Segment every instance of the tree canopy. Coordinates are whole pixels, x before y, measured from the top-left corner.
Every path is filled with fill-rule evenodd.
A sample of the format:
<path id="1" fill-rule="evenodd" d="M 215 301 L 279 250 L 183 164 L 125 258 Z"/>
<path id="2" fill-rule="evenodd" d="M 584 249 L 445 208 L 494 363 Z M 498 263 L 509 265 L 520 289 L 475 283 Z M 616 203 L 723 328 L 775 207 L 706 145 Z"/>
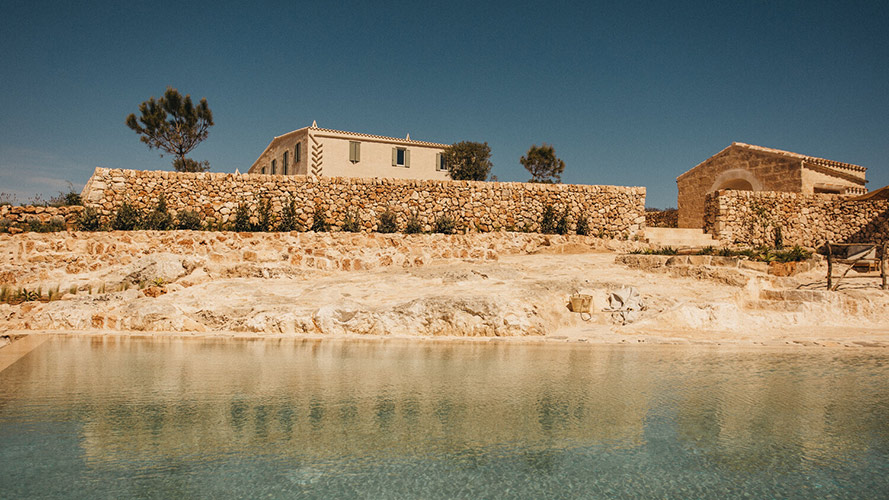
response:
<path id="1" fill-rule="evenodd" d="M 153 97 L 139 105 L 140 116 L 131 113 L 126 119 L 126 125 L 140 135 L 140 140 L 145 143 L 152 149 L 157 149 L 175 156 L 173 166 L 178 171 L 204 171 L 209 169 L 208 162 L 198 162 L 185 156 L 208 136 L 208 129 L 214 124 L 212 113 L 208 106 L 206 99 L 202 98 L 196 107 L 193 103 L 189 95 L 182 96 L 176 88 L 168 87 L 162 98 L 157 99 Z"/>
<path id="2" fill-rule="evenodd" d="M 488 178 L 493 165 L 490 160 L 491 150 L 487 143 L 463 141 L 445 148 L 442 154 L 445 163 L 448 167 L 451 179 L 458 180 L 466 180 L 483 181 Z"/>
<path id="3" fill-rule="evenodd" d="M 533 175 L 529 182 L 548 183 L 560 183 L 562 174 L 566 164 L 556 156 L 553 146 L 544 143 L 539 147 L 533 144 L 525 156 L 521 156 L 520 163 Z"/>

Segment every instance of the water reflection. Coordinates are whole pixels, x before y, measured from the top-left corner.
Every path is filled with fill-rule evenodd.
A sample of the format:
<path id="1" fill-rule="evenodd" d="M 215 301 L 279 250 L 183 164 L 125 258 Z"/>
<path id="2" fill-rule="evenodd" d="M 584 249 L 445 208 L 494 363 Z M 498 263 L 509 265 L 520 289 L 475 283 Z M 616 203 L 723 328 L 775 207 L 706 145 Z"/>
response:
<path id="1" fill-rule="evenodd" d="M 577 453 L 590 456 L 586 476 L 595 468 L 616 467 L 616 457 L 633 457 L 630 467 L 696 467 L 748 473 L 872 467 L 874 459 L 885 471 L 889 447 L 889 362 L 881 352 L 838 353 L 825 351 L 731 351 L 695 348 L 655 348 L 488 345 L 484 344 L 412 344 L 392 342 L 206 341 L 97 338 L 51 340 L 0 374 L 0 428 L 24 422 L 77 422 L 79 448 L 90 467 L 174 466 L 244 454 L 269 456 L 293 464 L 314 464 L 294 481 L 316 481 L 319 464 L 340 460 L 367 463 L 387 459 L 440 457 L 464 471 L 487 470 L 506 456 L 529 473 L 551 475 L 578 463 Z"/>

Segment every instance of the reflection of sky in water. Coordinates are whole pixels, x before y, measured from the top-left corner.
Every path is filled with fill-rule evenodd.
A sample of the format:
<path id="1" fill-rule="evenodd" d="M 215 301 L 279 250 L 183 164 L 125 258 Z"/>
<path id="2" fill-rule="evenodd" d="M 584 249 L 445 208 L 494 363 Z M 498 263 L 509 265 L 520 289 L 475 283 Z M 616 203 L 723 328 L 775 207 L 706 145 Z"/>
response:
<path id="1" fill-rule="evenodd" d="M 0 488 L 13 496 L 109 497 L 124 496 L 254 497 L 263 495 L 297 497 L 513 497 L 518 498 L 616 496 L 701 497 L 770 496 L 793 497 L 863 497 L 889 490 L 889 355 L 879 351 L 771 350 L 719 350 L 714 348 L 420 343 L 344 341 L 226 341 L 105 339 L 52 339 L 0 374 Z"/>

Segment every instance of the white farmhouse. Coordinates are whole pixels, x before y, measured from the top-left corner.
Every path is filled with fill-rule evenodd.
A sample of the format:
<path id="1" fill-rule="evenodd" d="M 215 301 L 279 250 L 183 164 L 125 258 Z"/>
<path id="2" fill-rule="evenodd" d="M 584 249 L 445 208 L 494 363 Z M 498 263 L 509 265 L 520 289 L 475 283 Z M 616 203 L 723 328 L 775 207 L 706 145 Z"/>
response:
<path id="1" fill-rule="evenodd" d="M 411 140 L 409 133 L 405 139 L 319 128 L 314 121 L 312 126 L 296 130 L 274 138 L 250 168 L 248 173 L 255 174 L 345 177 L 420 179 L 446 180 L 450 177 L 441 156 L 442 151 L 449 145 L 423 141 Z"/>

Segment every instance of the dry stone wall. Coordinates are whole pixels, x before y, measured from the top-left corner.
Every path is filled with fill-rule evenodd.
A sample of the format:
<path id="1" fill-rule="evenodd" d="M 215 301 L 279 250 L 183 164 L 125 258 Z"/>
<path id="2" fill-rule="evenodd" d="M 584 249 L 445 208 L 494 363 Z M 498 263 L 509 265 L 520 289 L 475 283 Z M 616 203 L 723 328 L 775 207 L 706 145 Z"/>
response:
<path id="1" fill-rule="evenodd" d="M 458 229 L 472 232 L 520 229 L 537 230 L 545 205 L 552 205 L 560 213 L 567 210 L 572 231 L 579 217 L 587 218 L 593 234 L 632 237 L 645 227 L 644 209 L 645 187 L 639 187 L 485 182 L 280 176 L 253 174 L 191 173 L 109 169 L 97 168 L 81 194 L 86 205 L 96 207 L 106 219 L 126 201 L 138 209 L 149 210 L 163 194 L 171 211 L 190 210 L 198 212 L 210 224 L 226 224 L 233 221 L 238 205 L 243 202 L 255 211 L 262 199 L 270 202 L 273 213 L 278 214 L 291 199 L 296 201 L 297 217 L 304 226 L 310 225 L 314 209 L 318 206 L 335 229 L 350 212 L 358 219 L 364 231 L 374 231 L 381 213 L 391 209 L 397 216 L 399 226 L 403 229 L 411 214 L 415 214 L 428 231 L 437 218 L 446 216 L 455 219 Z"/>
<path id="2" fill-rule="evenodd" d="M 785 245 L 820 246 L 826 242 L 883 242 L 889 240 L 889 200 L 851 201 L 845 196 L 830 194 L 806 194 L 779 192 L 719 191 L 706 196 L 704 230 L 724 243 L 751 245 L 774 245 L 776 228 L 780 228 L 781 236 Z"/>
<path id="3" fill-rule="evenodd" d="M 74 228 L 78 217 L 83 209 L 83 206 L 65 206 L 59 207 L 2 205 L 0 208 L 0 221 L 5 221 L 4 223 L 14 227 L 21 227 L 26 225 L 30 220 L 35 219 L 42 223 L 46 223 L 55 218 L 59 218 L 65 221 L 67 228 Z"/>

